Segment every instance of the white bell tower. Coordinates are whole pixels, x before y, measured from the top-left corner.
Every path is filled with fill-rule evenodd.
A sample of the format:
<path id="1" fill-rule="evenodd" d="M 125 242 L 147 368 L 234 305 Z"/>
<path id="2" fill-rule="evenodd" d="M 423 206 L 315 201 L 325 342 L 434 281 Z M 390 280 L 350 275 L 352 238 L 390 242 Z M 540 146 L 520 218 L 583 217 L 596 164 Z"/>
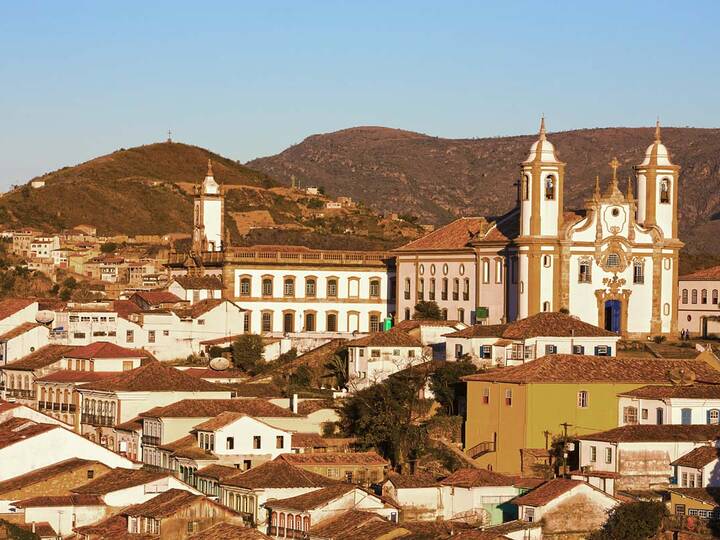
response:
<path id="1" fill-rule="evenodd" d="M 211 161 L 208 159 L 208 168 L 206 176 L 201 186 L 196 186 L 195 191 L 194 210 L 193 251 L 198 252 L 212 251 L 217 252 L 223 250 L 224 213 L 224 195 L 222 187 L 215 181 Z"/>

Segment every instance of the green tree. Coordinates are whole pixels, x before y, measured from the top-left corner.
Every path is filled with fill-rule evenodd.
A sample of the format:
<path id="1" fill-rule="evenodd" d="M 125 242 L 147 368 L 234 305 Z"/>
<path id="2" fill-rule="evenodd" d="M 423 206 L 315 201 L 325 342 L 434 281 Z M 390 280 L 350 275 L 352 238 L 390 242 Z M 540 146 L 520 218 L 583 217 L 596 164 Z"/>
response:
<path id="1" fill-rule="evenodd" d="M 235 366 L 251 374 L 255 374 L 258 368 L 259 363 L 263 361 L 262 356 L 264 348 L 262 336 L 254 334 L 243 334 L 236 339 L 232 347 L 232 358 Z"/>
<path id="2" fill-rule="evenodd" d="M 437 303 L 433 301 L 422 301 L 415 305 L 414 310 L 413 319 L 428 320 L 442 320 L 442 313 Z"/>
<path id="3" fill-rule="evenodd" d="M 456 413 L 456 405 L 461 383 L 461 378 L 467 375 L 474 374 L 477 370 L 476 366 L 466 359 L 462 359 L 456 362 L 448 362 L 435 369 L 430 376 L 430 387 L 435 396 L 435 400 L 441 405 L 443 409 L 448 415 L 452 415 Z"/>
<path id="4" fill-rule="evenodd" d="M 656 536 L 662 523 L 662 519 L 666 514 L 666 506 L 661 502 L 638 501 L 619 505 L 610 511 L 606 522 L 601 529 L 589 536 L 589 540 L 648 540 Z"/>
<path id="5" fill-rule="evenodd" d="M 289 380 L 291 387 L 307 388 L 311 386 L 312 378 L 312 373 L 309 367 L 305 365 L 300 365 L 290 376 Z"/>
<path id="6" fill-rule="evenodd" d="M 76 288 L 78 284 L 77 280 L 73 277 L 72 276 L 65 278 L 62 283 L 62 285 L 64 288 L 72 290 Z"/>
<path id="7" fill-rule="evenodd" d="M 107 243 L 103 243 L 100 247 L 101 252 L 106 254 L 113 253 L 118 249 L 118 245 L 116 243 L 112 242 L 105 242 Z"/>
<path id="8" fill-rule="evenodd" d="M 343 351 L 340 351 L 332 356 L 332 357 L 324 366 L 330 376 L 334 377 L 336 387 L 341 388 L 346 387 L 349 380 L 347 361 L 347 348 Z"/>

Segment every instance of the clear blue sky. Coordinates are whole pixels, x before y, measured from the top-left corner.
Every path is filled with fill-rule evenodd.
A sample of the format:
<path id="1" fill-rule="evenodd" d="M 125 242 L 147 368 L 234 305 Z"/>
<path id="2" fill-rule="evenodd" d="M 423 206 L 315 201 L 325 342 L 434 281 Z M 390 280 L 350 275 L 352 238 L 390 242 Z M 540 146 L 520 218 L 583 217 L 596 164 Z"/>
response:
<path id="1" fill-rule="evenodd" d="M 446 137 L 477 137 L 535 132 L 541 112 L 545 112 L 550 131 L 587 127 L 651 125 L 659 114 L 664 125 L 720 126 L 719 1 L 552 2 L 366 1 L 209 2 L 155 1 L 0 1 L 0 188 L 118 149 L 163 140 L 169 127 L 178 141 L 199 145 L 242 161 L 276 153 L 311 134 L 360 125 L 384 125 Z"/>

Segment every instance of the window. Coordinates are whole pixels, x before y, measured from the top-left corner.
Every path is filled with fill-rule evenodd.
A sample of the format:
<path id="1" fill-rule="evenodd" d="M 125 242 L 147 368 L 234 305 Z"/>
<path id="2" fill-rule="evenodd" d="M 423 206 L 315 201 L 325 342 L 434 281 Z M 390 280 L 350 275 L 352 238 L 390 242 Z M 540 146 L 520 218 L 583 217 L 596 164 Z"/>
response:
<path id="1" fill-rule="evenodd" d="M 505 392 L 505 403 L 507 406 L 511 406 L 512 404 L 512 389 L 506 389 Z"/>
<path id="2" fill-rule="evenodd" d="M 720 410 L 716 409 L 712 409 L 707 412 L 707 423 L 715 425 L 720 424 Z"/>
<path id="3" fill-rule="evenodd" d="M 590 259 L 582 259 L 579 264 L 578 283 L 591 283 L 592 279 L 591 272 L 592 263 Z"/>
<path id="4" fill-rule="evenodd" d="M 314 312 L 305 312 L 305 331 L 310 332 L 315 331 L 316 327 L 316 316 Z"/>
<path id="5" fill-rule="evenodd" d="M 233 450 L 234 448 L 234 437 L 227 437 L 226 440 L 226 449 L 229 450 Z"/>
<path id="6" fill-rule="evenodd" d="M 492 359 L 492 346 L 490 345 L 484 345 L 480 347 L 480 357 L 483 359 Z"/>
<path id="7" fill-rule="evenodd" d="M 261 436 L 253 436 L 253 449 L 260 449 L 261 447 Z"/>
<path id="8" fill-rule="evenodd" d="M 606 266 L 610 268 L 615 268 L 619 266 L 620 264 L 620 258 L 618 254 L 616 253 L 612 253 L 607 256 L 606 262 Z"/>
<path id="9" fill-rule="evenodd" d="M 197 325 L 205 325 L 205 319 L 198 319 L 197 323 L 199 324 Z"/>
<path id="10" fill-rule="evenodd" d="M 370 282 L 369 293 L 371 298 L 379 298 L 380 296 L 380 280 L 378 279 L 372 279 Z"/>
<path id="11" fill-rule="evenodd" d="M 688 425 L 692 424 L 692 409 L 688 408 L 685 408 L 681 409 L 681 424 L 686 425 Z"/>
<path id="12" fill-rule="evenodd" d="M 529 176 L 525 175 L 524 174 L 521 180 L 521 200 L 528 200 L 529 194 Z"/>
<path id="13" fill-rule="evenodd" d="M 250 278 L 244 277 L 246 278 L 241 278 L 240 283 L 240 296 L 247 297 L 251 296 L 251 282 Z"/>
<path id="14" fill-rule="evenodd" d="M 607 447 L 605 450 L 605 463 L 607 464 L 611 464 L 612 462 L 612 449 L 611 447 Z"/>
<path id="15" fill-rule="evenodd" d="M 465 322 L 465 311 L 463 308 L 459 308 L 458 311 L 458 320 L 463 323 Z"/>
<path id="16" fill-rule="evenodd" d="M 262 283 L 262 295 L 266 297 L 271 297 L 273 294 L 273 282 L 272 278 L 263 278 Z"/>
<path id="17" fill-rule="evenodd" d="M 283 332 L 290 333 L 294 332 L 294 312 L 284 312 L 283 315 Z"/>
<path id="18" fill-rule="evenodd" d="M 685 515 L 686 511 L 686 506 L 682 504 L 676 504 L 675 507 L 675 514 L 678 515 Z"/>
<path id="19" fill-rule="evenodd" d="M 681 476 L 681 486 L 683 487 L 687 487 L 688 483 L 688 474 L 685 472 L 683 472 Z"/>
<path id="20" fill-rule="evenodd" d="M 338 295 L 338 280 L 334 278 L 330 279 L 328 279 L 327 284 L 327 296 L 332 298 L 336 298 Z"/>
<path id="21" fill-rule="evenodd" d="M 712 303 L 713 305 L 717 305 L 718 303 L 718 290 L 716 289 L 715 288 L 712 292 Z"/>
<path id="22" fill-rule="evenodd" d="M 524 520 L 527 522 L 533 522 L 534 520 L 534 515 L 535 507 L 525 506 L 524 513 Z"/>
<path id="23" fill-rule="evenodd" d="M 326 330 L 332 332 L 336 332 L 337 330 L 337 314 L 333 313 L 328 313 L 326 317 Z"/>
<path id="24" fill-rule="evenodd" d="M 707 290 L 702 288 L 700 297 L 701 299 L 701 304 L 707 304 Z"/>
<path id="25" fill-rule="evenodd" d="M 573 354 L 583 355 L 585 351 L 584 350 L 584 346 L 582 345 L 573 345 Z"/>
<path id="26" fill-rule="evenodd" d="M 411 297 L 411 280 L 407 277 L 404 282 L 404 298 L 408 301 Z"/>
<path id="27" fill-rule="evenodd" d="M 583 390 L 578 392 L 577 399 L 577 406 L 581 408 L 587 408 L 588 406 L 588 392 Z"/>
<path id="28" fill-rule="evenodd" d="M 448 300 L 448 296 L 449 282 L 447 278 L 443 278 L 442 280 L 441 297 L 442 300 Z"/>
<path id="29" fill-rule="evenodd" d="M 670 179 L 664 178 L 660 184 L 660 203 L 665 204 L 670 204 Z"/>
<path id="30" fill-rule="evenodd" d="M 687 304 L 688 302 L 688 289 L 683 289 L 681 295 L 681 301 L 683 304 Z"/>
<path id="31" fill-rule="evenodd" d="M 549 312 L 551 307 L 549 301 L 545 301 L 544 303 L 543 301 L 543 312 Z"/>
<path id="32" fill-rule="evenodd" d="M 697 290 L 695 289 L 693 289 L 691 295 L 692 300 L 692 304 L 697 304 Z"/>
<path id="33" fill-rule="evenodd" d="M 264 332 L 272 332 L 272 312 L 264 311 L 266 312 L 262 312 L 261 319 L 261 330 Z"/>
<path id="34" fill-rule="evenodd" d="M 595 463 L 597 460 L 597 447 L 595 446 L 591 446 L 590 449 L 590 462 Z"/>
<path id="35" fill-rule="evenodd" d="M 491 390 L 487 387 L 483 389 L 482 396 L 482 403 L 485 404 L 489 404 L 490 391 Z"/>
<path id="36" fill-rule="evenodd" d="M 244 313 L 243 322 L 243 328 L 245 333 L 250 333 L 251 325 L 251 318 L 252 312 L 248 310 Z"/>
<path id="37" fill-rule="evenodd" d="M 306 278 L 305 285 L 305 297 L 316 297 L 317 293 L 316 278 Z"/>
<path id="38" fill-rule="evenodd" d="M 633 264 L 633 284 L 644 284 L 644 263 L 641 261 L 635 261 Z"/>
<path id="39" fill-rule="evenodd" d="M 456 344 L 455 347 L 455 358 L 461 358 L 463 355 L 463 348 L 462 344 Z"/>
<path id="40" fill-rule="evenodd" d="M 199 527 L 199 522 L 197 521 L 188 521 L 187 526 L 187 533 L 189 534 L 193 533 L 197 531 Z"/>
<path id="41" fill-rule="evenodd" d="M 379 349 L 372 349 L 370 353 L 370 356 L 373 358 L 380 358 L 381 354 Z"/>
<path id="42" fill-rule="evenodd" d="M 156 332 L 155 330 L 152 330 L 148 331 L 148 342 L 151 343 L 155 343 L 156 339 Z"/>
<path id="43" fill-rule="evenodd" d="M 488 259 L 483 259 L 482 262 L 482 283 L 489 283 L 490 281 L 490 263 Z"/>
<path id="44" fill-rule="evenodd" d="M 444 307 L 441 311 L 441 318 L 444 320 L 448 320 L 448 310 L 445 308 Z"/>
<path id="45" fill-rule="evenodd" d="M 404 320 L 410 320 L 411 318 L 411 313 L 409 308 L 405 308 L 404 316 Z"/>
<path id="46" fill-rule="evenodd" d="M 418 296 L 418 300 L 423 302 L 424 298 L 424 279 L 422 278 L 418 280 L 418 292 L 417 290 Z"/>
<path id="47" fill-rule="evenodd" d="M 434 301 L 435 299 L 436 285 L 435 279 L 431 277 L 429 284 L 429 292 L 428 297 L 430 301 Z"/>
<path id="48" fill-rule="evenodd" d="M 134 332 L 133 330 L 130 330 L 126 331 L 126 342 L 129 343 L 133 343 L 134 341 Z"/>
<path id="49" fill-rule="evenodd" d="M 503 281 L 503 261 L 499 259 L 498 258 L 495 262 L 495 282 L 500 285 Z"/>
<path id="50" fill-rule="evenodd" d="M 600 345 L 601 346 L 596 346 L 594 350 L 594 355 L 597 356 L 611 356 L 611 348 L 610 346 Z"/>
<path id="51" fill-rule="evenodd" d="M 623 407 L 623 424 L 637 424 L 637 408 L 631 406 Z"/>
<path id="52" fill-rule="evenodd" d="M 284 436 L 276 436 L 276 447 L 277 449 L 281 449 L 284 448 Z"/>
<path id="53" fill-rule="evenodd" d="M 376 313 L 372 313 L 369 317 L 369 321 L 370 331 L 372 332 L 376 332 L 380 331 L 380 316 Z"/>
<path id="54" fill-rule="evenodd" d="M 545 200 L 555 200 L 555 179 L 553 175 L 549 175 L 545 181 Z"/>
<path id="55" fill-rule="evenodd" d="M 470 280 L 467 278 L 464 279 L 463 288 L 463 299 L 464 301 L 468 301 L 470 296 Z"/>
<path id="56" fill-rule="evenodd" d="M 168 337 L 170 335 L 170 331 L 168 330 L 163 330 L 163 335 L 164 337 Z"/>
<path id="57" fill-rule="evenodd" d="M 452 299 L 456 301 L 459 300 L 459 279 L 454 277 L 453 284 Z"/>
<path id="58" fill-rule="evenodd" d="M 90 469 L 88 469 L 87 472 L 87 479 L 93 479 L 94 477 L 94 470 Z"/>
<path id="59" fill-rule="evenodd" d="M 543 266 L 547 268 L 551 267 L 552 259 L 550 255 L 544 255 L 543 258 Z"/>
<path id="60" fill-rule="evenodd" d="M 548 344 L 546 345 L 545 346 L 545 355 L 549 355 L 558 353 L 557 352 L 557 345 Z"/>
<path id="61" fill-rule="evenodd" d="M 293 278 L 285 278 L 283 284 L 283 293 L 285 297 L 293 297 L 295 294 L 295 284 Z"/>
<path id="62" fill-rule="evenodd" d="M 644 420 L 648 420 L 649 416 L 649 412 L 648 409 L 644 408 L 642 409 L 641 410 L 641 419 Z"/>
<path id="63" fill-rule="evenodd" d="M 122 367 L 123 371 L 129 371 L 133 369 L 133 362 L 131 361 L 123 361 Z"/>

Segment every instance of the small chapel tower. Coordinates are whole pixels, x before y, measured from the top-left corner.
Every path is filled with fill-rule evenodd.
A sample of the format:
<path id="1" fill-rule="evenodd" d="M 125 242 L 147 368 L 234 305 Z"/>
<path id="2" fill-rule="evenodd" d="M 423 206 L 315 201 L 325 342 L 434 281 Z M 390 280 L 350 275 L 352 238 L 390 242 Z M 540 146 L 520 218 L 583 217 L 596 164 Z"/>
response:
<path id="1" fill-rule="evenodd" d="M 676 239 L 678 235 L 677 215 L 678 205 L 678 183 L 680 167 L 671 162 L 667 148 L 661 141 L 660 125 L 658 120 L 656 125 L 654 142 L 648 147 L 643 162 L 634 167 L 637 178 L 637 222 L 646 227 L 657 226 L 662 232 L 665 239 Z"/>
<path id="2" fill-rule="evenodd" d="M 192 243 L 194 252 L 218 252 L 223 250 L 224 212 L 224 195 L 222 187 L 215 181 L 212 166 L 211 160 L 208 160 L 208 169 L 202 185 L 195 188 L 194 212 L 194 223 Z"/>

